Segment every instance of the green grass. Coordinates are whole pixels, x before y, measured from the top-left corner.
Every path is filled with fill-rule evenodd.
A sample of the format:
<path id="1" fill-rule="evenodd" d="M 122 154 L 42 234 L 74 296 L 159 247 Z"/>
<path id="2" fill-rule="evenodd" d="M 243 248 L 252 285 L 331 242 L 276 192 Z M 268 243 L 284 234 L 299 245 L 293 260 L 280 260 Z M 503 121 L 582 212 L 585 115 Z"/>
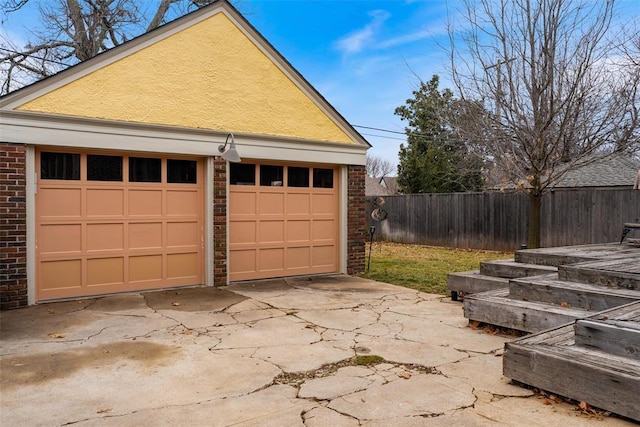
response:
<path id="1" fill-rule="evenodd" d="M 463 249 L 459 249 L 380 242 L 376 242 L 373 246 L 370 270 L 363 277 L 383 282 L 399 285 L 429 293 L 447 294 L 446 279 L 448 273 L 466 271 L 478 269 L 480 261 L 488 260 L 513 258 L 513 253 Z M 367 261 L 369 254 L 369 248 L 367 244 Z"/>

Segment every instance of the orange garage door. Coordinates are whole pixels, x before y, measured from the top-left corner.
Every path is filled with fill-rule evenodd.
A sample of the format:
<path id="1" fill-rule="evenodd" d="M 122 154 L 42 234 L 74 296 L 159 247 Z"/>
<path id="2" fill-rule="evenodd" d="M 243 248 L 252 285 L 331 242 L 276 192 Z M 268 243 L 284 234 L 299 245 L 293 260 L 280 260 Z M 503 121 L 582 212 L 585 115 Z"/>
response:
<path id="1" fill-rule="evenodd" d="M 84 153 L 65 151 L 41 151 L 37 152 L 36 233 L 36 249 L 37 259 L 36 284 L 38 300 L 83 296 L 126 291 L 199 284 L 203 283 L 203 166 L 201 160 L 196 159 L 115 153 Z"/>
<path id="2" fill-rule="evenodd" d="M 229 261 L 230 281 L 297 275 L 336 272 L 338 268 L 338 179 L 337 168 L 317 165 L 301 165 L 253 164 L 244 162 L 230 166 L 230 200 Z"/>

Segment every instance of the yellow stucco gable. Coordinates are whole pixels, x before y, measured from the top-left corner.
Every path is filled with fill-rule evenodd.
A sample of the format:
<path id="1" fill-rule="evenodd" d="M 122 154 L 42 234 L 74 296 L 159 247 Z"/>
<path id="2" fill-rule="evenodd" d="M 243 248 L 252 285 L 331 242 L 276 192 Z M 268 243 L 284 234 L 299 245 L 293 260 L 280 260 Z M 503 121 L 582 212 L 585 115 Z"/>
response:
<path id="1" fill-rule="evenodd" d="M 132 122 L 217 130 L 231 132 L 280 136 L 326 141 L 351 143 L 356 142 L 308 95 L 224 13 L 220 12 L 146 47 L 128 54 L 117 60 L 19 106 L 19 110 Z"/>

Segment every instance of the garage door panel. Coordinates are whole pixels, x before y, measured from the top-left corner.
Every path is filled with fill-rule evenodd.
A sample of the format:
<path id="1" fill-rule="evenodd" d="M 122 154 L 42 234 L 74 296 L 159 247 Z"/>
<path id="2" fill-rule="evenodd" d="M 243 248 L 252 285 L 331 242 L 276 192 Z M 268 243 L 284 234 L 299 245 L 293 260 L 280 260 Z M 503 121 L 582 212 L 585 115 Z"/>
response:
<path id="1" fill-rule="evenodd" d="M 87 259 L 87 282 L 88 286 L 120 285 L 124 283 L 124 257 L 115 257 L 111 258 L 107 258 Z"/>
<path id="2" fill-rule="evenodd" d="M 148 189 L 150 190 L 129 190 L 128 195 L 128 207 L 130 216 L 162 216 L 162 190 L 158 189 L 154 190 Z"/>
<path id="3" fill-rule="evenodd" d="M 307 193 L 294 193 L 292 194 L 288 194 L 287 201 L 287 213 L 291 215 L 299 214 L 304 215 L 308 215 L 311 211 L 311 194 Z"/>
<path id="4" fill-rule="evenodd" d="M 291 269 L 307 269 L 311 267 L 311 249 L 307 246 L 302 247 L 291 247 L 287 248 L 287 267 Z"/>
<path id="5" fill-rule="evenodd" d="M 285 224 L 284 220 L 276 220 L 272 221 L 259 221 L 259 241 L 263 244 L 272 244 L 276 243 L 283 244 L 285 240 Z"/>
<path id="6" fill-rule="evenodd" d="M 253 244 L 257 243 L 257 223 L 254 221 L 236 221 L 230 223 L 230 243 L 237 244 Z"/>
<path id="7" fill-rule="evenodd" d="M 309 242 L 311 234 L 310 232 L 311 228 L 311 220 L 289 220 L 287 223 L 288 231 L 287 229 L 288 242 Z"/>
<path id="8" fill-rule="evenodd" d="M 80 218 L 82 214 L 82 192 L 80 189 L 64 188 L 45 188 L 39 188 L 38 195 L 42 208 L 39 212 L 40 217 L 47 219 L 59 217 L 68 218 Z"/>
<path id="9" fill-rule="evenodd" d="M 162 247 L 162 222 L 147 222 L 143 223 L 129 223 L 129 249 L 158 249 Z"/>
<path id="10" fill-rule="evenodd" d="M 336 199 L 334 194 L 313 194 L 313 214 L 325 214 L 329 215 L 334 216 L 336 211 Z"/>
<path id="11" fill-rule="evenodd" d="M 57 261 L 44 261 L 40 263 L 38 274 L 48 279 L 43 282 L 41 289 L 47 291 L 61 289 L 69 289 L 80 288 L 82 285 L 82 259 L 68 259 Z"/>
<path id="12" fill-rule="evenodd" d="M 315 241 L 320 241 L 325 240 L 333 241 L 335 238 L 335 223 L 334 219 L 320 220 L 315 219 L 312 223 L 312 239 Z"/>
<path id="13" fill-rule="evenodd" d="M 155 280 L 161 280 L 163 275 L 162 270 L 163 265 L 162 262 L 163 255 L 149 255 L 145 256 L 135 256 L 129 257 L 129 281 L 131 282 Z"/>
<path id="14" fill-rule="evenodd" d="M 87 251 L 116 250 L 124 250 L 124 225 L 121 223 L 109 223 L 105 224 L 101 223 L 91 223 L 87 225 Z"/>
<path id="15" fill-rule="evenodd" d="M 199 265 L 199 254 L 195 252 L 193 253 L 171 254 L 167 255 L 167 275 L 168 279 L 197 277 L 200 266 Z"/>
<path id="16" fill-rule="evenodd" d="M 92 189 L 90 188 L 86 190 L 86 212 L 88 217 L 107 217 L 111 216 L 122 217 L 124 214 L 124 189 Z"/>
<path id="17" fill-rule="evenodd" d="M 192 216 L 197 217 L 200 212 L 199 193 L 195 191 L 169 190 L 167 192 L 167 215 L 172 216 Z"/>
<path id="18" fill-rule="evenodd" d="M 234 207 L 234 208 L 230 215 L 238 217 L 244 215 L 256 215 L 257 211 L 257 194 L 253 192 L 248 192 L 245 188 L 244 191 L 232 192 L 229 197 L 230 201 L 230 205 Z"/>
<path id="19" fill-rule="evenodd" d="M 280 215 L 284 214 L 285 210 L 285 195 L 281 193 L 259 193 L 258 197 L 259 199 L 259 215 Z"/>
<path id="20" fill-rule="evenodd" d="M 245 250 L 235 250 L 230 253 L 230 264 L 233 265 L 233 271 L 239 274 L 248 273 L 252 273 L 257 271 L 257 249 L 247 249 Z"/>
<path id="21" fill-rule="evenodd" d="M 279 271 L 283 270 L 285 266 L 284 259 L 284 248 L 271 248 L 267 249 L 259 249 L 258 253 L 259 255 L 258 269 L 263 272 L 274 271 Z"/>
<path id="22" fill-rule="evenodd" d="M 186 247 L 191 247 L 200 240 L 201 231 L 198 222 L 194 221 L 190 222 L 167 222 L 167 248 Z"/>
<path id="23" fill-rule="evenodd" d="M 328 246 L 316 246 L 312 248 L 313 266 L 331 266 L 335 265 L 335 248 L 332 244 Z"/>
<path id="24" fill-rule="evenodd" d="M 38 232 L 38 249 L 42 255 L 50 255 L 66 253 L 80 253 L 82 250 L 82 228 L 81 224 L 46 224 L 40 226 Z"/>

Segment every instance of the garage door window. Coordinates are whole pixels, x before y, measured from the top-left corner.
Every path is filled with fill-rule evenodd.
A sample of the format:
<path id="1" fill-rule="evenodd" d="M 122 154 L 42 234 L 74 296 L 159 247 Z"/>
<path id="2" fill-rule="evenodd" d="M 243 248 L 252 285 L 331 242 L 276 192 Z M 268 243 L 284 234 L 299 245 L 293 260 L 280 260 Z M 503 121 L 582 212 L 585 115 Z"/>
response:
<path id="1" fill-rule="evenodd" d="M 151 158 L 129 157 L 129 182 L 142 182 L 161 183 L 161 171 L 162 167 L 160 158 Z"/>
<path id="2" fill-rule="evenodd" d="M 283 186 L 283 166 L 260 165 L 260 186 Z"/>
<path id="3" fill-rule="evenodd" d="M 251 186 L 255 185 L 255 173 L 256 165 L 252 164 L 235 163 L 231 163 L 230 172 L 230 185 L 247 185 Z"/>
<path id="4" fill-rule="evenodd" d="M 197 184 L 197 161 L 183 160 L 167 159 L 167 183 L 192 184 Z"/>
<path id="5" fill-rule="evenodd" d="M 288 187 L 309 188 L 309 175 L 310 169 L 305 167 L 288 167 Z"/>
<path id="6" fill-rule="evenodd" d="M 313 168 L 313 188 L 333 188 L 333 169 Z"/>
<path id="7" fill-rule="evenodd" d="M 92 181 L 107 181 L 114 182 L 123 180 L 123 169 L 122 164 L 123 160 L 121 156 L 115 156 L 95 155 L 89 154 L 87 157 L 87 180 Z"/>
<path id="8" fill-rule="evenodd" d="M 80 154 L 52 152 L 42 152 L 40 156 L 41 173 L 40 174 L 41 179 L 60 180 L 80 180 Z"/>

